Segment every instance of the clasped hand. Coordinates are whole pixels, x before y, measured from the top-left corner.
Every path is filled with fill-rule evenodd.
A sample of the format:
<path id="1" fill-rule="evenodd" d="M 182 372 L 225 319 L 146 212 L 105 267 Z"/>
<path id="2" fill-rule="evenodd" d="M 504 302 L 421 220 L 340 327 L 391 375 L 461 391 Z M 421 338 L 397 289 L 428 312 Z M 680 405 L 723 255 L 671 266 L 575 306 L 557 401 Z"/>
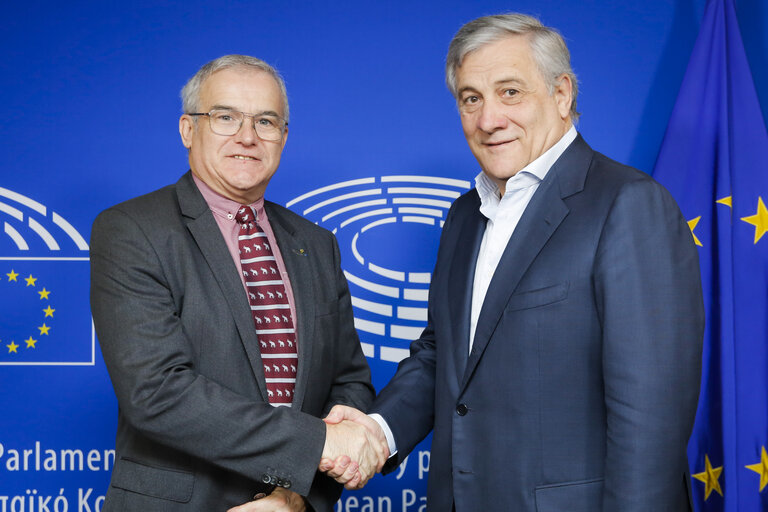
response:
<path id="1" fill-rule="evenodd" d="M 324 420 L 326 424 L 326 439 L 321 460 L 318 469 L 330 476 L 350 490 L 362 488 L 375 473 L 380 472 L 389 455 L 389 449 L 384 433 L 379 425 L 364 413 L 352 407 L 335 405 Z"/>

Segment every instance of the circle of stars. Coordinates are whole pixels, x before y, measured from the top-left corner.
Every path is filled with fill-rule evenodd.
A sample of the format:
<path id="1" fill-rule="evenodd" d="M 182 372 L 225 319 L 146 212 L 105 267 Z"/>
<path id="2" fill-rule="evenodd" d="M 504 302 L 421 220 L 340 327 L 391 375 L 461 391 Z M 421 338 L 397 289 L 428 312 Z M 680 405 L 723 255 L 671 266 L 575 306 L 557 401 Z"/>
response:
<path id="1" fill-rule="evenodd" d="M 33 288 L 37 293 L 41 301 L 46 301 L 45 308 L 40 308 L 44 315 L 42 325 L 36 327 L 39 333 L 29 335 L 27 339 L 21 341 L 26 345 L 25 349 L 36 349 L 36 344 L 39 340 L 34 337 L 35 335 L 39 338 L 43 336 L 49 336 L 51 327 L 46 324 L 48 318 L 53 318 L 56 310 L 52 308 L 49 301 L 51 292 L 44 287 L 38 291 L 37 278 L 30 274 L 26 277 L 24 277 L 13 269 L 8 273 L 6 273 L 8 283 L 16 283 L 20 285 L 24 284 L 25 288 Z M 17 344 L 14 339 L 7 343 L 3 344 L 0 339 L 0 346 L 4 345 L 7 350 L 9 354 L 14 353 L 18 354 L 18 349 L 23 345 Z"/>

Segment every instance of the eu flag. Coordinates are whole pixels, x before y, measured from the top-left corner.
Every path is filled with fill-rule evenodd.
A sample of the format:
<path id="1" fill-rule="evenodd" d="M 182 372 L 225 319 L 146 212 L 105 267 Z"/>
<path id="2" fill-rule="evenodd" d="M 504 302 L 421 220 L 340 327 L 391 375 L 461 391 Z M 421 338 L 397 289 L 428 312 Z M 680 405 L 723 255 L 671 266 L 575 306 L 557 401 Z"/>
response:
<path id="1" fill-rule="evenodd" d="M 696 511 L 768 511 L 768 308 L 768 208 L 768 137 L 741 39 L 732 0 L 709 0 L 701 27 L 655 167 L 654 177 L 670 190 L 685 215 L 699 252 L 707 318 L 704 347 L 702 386 L 695 426 L 687 449 Z"/>

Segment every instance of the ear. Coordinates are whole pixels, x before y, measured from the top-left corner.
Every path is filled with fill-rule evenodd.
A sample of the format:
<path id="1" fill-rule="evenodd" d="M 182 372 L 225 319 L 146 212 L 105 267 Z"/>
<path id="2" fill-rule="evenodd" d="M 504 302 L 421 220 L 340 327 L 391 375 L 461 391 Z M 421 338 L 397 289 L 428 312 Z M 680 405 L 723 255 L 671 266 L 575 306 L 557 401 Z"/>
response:
<path id="1" fill-rule="evenodd" d="M 553 95 L 560 115 L 563 120 L 570 117 L 570 113 L 571 105 L 573 100 L 572 96 L 572 92 L 573 85 L 571 79 L 567 74 L 563 74 L 558 79 L 558 84 L 555 89 Z"/>
<path id="2" fill-rule="evenodd" d="M 287 141 L 288 135 L 288 127 L 286 126 L 283 136 L 281 144 L 281 152 L 284 148 Z"/>
<path id="3" fill-rule="evenodd" d="M 180 117 L 179 124 L 179 131 L 182 141 L 183 145 L 188 149 L 190 149 L 192 144 L 192 138 L 196 127 L 194 121 L 191 116 L 184 114 Z"/>

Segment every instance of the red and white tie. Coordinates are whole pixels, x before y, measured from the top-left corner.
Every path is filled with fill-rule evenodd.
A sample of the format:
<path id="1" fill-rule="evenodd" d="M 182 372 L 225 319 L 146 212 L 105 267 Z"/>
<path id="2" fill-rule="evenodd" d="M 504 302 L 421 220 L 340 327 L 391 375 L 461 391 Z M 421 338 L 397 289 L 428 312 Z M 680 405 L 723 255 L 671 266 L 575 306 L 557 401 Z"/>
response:
<path id="1" fill-rule="evenodd" d="M 255 215 L 249 206 L 241 206 L 236 216 L 241 229 L 238 238 L 241 268 L 246 284 L 249 301 L 259 343 L 270 403 L 275 406 L 290 406 L 292 402 L 297 374 L 298 358 L 295 330 L 290 307 L 284 284 L 266 235 L 256 222 Z"/>

